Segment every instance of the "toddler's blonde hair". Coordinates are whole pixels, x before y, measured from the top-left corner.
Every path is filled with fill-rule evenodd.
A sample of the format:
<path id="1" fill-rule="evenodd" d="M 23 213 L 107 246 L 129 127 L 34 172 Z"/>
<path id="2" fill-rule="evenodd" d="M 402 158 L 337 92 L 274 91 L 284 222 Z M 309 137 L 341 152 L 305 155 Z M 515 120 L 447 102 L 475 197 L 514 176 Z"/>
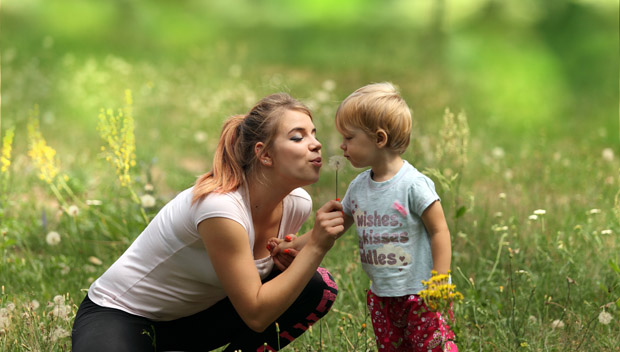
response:
<path id="1" fill-rule="evenodd" d="M 367 85 L 358 89 L 346 98 L 340 105 L 336 113 L 335 124 L 341 134 L 346 135 L 354 128 L 359 128 L 373 138 L 379 128 L 384 129 L 388 136 L 387 147 L 401 154 L 405 152 L 410 142 L 410 136 L 412 124 L 411 110 L 392 83 L 382 82 Z"/>

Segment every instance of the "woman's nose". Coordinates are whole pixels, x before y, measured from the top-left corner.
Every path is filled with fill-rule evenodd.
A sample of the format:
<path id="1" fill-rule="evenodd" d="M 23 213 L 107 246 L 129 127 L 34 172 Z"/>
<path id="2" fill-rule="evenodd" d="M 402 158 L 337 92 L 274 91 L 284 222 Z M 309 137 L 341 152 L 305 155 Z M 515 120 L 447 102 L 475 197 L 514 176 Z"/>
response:
<path id="1" fill-rule="evenodd" d="M 312 142 L 310 146 L 311 150 L 317 150 L 317 151 L 321 149 L 322 147 L 321 143 L 315 138 L 317 137 L 313 137 L 314 141 Z"/>

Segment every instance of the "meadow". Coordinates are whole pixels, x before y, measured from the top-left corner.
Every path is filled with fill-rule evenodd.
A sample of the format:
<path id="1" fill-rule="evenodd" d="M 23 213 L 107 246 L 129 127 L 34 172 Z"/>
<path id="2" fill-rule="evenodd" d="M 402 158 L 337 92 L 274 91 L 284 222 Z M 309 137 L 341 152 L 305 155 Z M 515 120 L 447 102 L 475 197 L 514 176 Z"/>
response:
<path id="1" fill-rule="evenodd" d="M 71 327 L 75 313 L 91 282 L 111 265 L 166 202 L 193 183 L 197 176 L 209 170 L 222 122 L 232 114 L 245 113 L 261 96 L 285 90 L 311 107 L 325 159 L 341 154 L 332 119 L 340 101 L 357 88 L 371 82 L 392 81 L 413 109 L 414 126 L 411 145 L 403 157 L 434 180 L 452 232 L 452 280 L 465 299 L 454 304 L 456 340 L 461 351 L 619 351 L 620 339 L 620 151 L 618 117 L 618 2 L 598 1 L 505 2 L 477 0 L 468 5 L 458 1 L 396 1 L 381 7 L 369 1 L 343 1 L 338 5 L 300 0 L 295 6 L 271 0 L 262 5 L 240 0 L 204 4 L 190 0 L 173 5 L 162 1 L 47 1 L 3 2 L 0 11 L 1 86 L 0 149 L 0 351 L 69 351 Z M 368 281 L 360 266 L 356 233 L 351 230 L 334 245 L 322 264 L 335 276 L 340 292 L 330 313 L 284 351 L 376 351 L 365 299 Z M 318 183 L 307 187 L 316 208 L 329 199 L 343 195 L 349 182 L 361 171 L 348 165 L 337 171 L 325 163 Z M 312 226 L 310 218 L 301 232 Z"/>

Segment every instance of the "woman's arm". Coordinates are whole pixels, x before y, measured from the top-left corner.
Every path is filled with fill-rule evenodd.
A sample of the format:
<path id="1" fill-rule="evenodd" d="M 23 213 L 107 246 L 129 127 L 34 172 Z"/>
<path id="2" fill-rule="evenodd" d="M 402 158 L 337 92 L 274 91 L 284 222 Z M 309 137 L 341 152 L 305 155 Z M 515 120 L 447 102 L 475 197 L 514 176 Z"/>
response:
<path id="1" fill-rule="evenodd" d="M 429 234 L 431 244 L 431 248 L 433 260 L 433 269 L 439 274 L 448 274 L 451 263 L 451 241 L 449 229 L 445 219 L 444 213 L 441 205 L 439 201 L 435 201 L 426 209 L 422 215 L 423 222 Z"/>
<path id="2" fill-rule="evenodd" d="M 295 260 L 287 270 L 266 283 L 262 283 L 253 259 L 252 250 L 248 245 L 248 234 L 241 225 L 233 220 L 222 218 L 213 218 L 202 221 L 198 228 L 217 275 L 232 304 L 245 323 L 252 329 L 259 332 L 264 330 L 288 309 L 302 291 L 315 272 L 323 257 L 332 246 L 338 234 L 342 231 L 343 224 L 342 214 L 334 203 L 328 202 L 317 212 L 314 229 L 309 233 L 304 247 L 297 255 Z"/>

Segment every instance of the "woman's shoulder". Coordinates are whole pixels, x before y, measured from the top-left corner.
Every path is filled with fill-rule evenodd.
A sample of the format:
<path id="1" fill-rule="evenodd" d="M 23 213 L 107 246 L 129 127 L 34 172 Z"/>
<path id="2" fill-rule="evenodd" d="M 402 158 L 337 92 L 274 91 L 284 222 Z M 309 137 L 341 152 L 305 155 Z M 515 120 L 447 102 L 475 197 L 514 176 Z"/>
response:
<path id="1" fill-rule="evenodd" d="M 289 193 L 288 197 L 292 198 L 296 200 L 302 200 L 311 201 L 311 198 L 309 194 L 305 189 L 301 188 L 297 188 L 295 189 Z"/>

